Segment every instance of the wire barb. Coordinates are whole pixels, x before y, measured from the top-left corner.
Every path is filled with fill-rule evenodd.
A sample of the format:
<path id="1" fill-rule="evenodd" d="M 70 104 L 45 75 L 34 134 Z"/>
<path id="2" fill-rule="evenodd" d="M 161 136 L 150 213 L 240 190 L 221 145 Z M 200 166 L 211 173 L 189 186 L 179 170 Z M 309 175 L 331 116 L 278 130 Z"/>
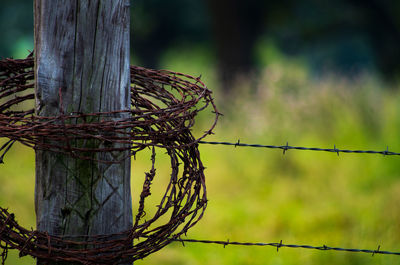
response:
<path id="1" fill-rule="evenodd" d="M 236 144 L 235 143 L 235 148 L 238 146 L 240 146 L 240 140 L 239 138 Z"/>
<path id="2" fill-rule="evenodd" d="M 336 147 L 336 145 L 334 145 L 334 151 L 336 151 L 337 155 L 338 157 L 339 155 L 339 151 Z"/>
<path id="3" fill-rule="evenodd" d="M 372 258 L 375 254 L 375 253 L 379 252 L 380 248 L 380 245 L 378 245 L 377 250 L 372 253 Z"/>
<path id="4" fill-rule="evenodd" d="M 282 246 L 282 240 L 280 240 L 280 242 L 277 246 L 277 252 L 279 252 L 279 248 L 283 247 Z"/>
<path id="5" fill-rule="evenodd" d="M 289 149 L 289 146 L 287 141 L 286 146 L 283 147 L 283 155 L 285 155 L 287 150 Z"/>

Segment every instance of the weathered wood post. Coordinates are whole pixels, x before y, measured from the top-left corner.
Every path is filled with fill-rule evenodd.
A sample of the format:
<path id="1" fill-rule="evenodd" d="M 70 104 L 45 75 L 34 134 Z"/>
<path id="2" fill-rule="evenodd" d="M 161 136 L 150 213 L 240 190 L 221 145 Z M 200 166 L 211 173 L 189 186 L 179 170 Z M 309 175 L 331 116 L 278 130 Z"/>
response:
<path id="1" fill-rule="evenodd" d="M 81 113 L 106 112 L 130 108 L 129 39 L 129 28 L 130 20 L 129 0 L 78 0 L 74 1 L 54 0 L 34 0 L 35 34 L 35 77 L 36 111 L 38 116 L 56 116 L 60 114 L 60 90 L 62 95 L 62 110 L 66 114 L 76 111 Z M 36 150 L 36 173 L 35 204 L 37 219 L 37 229 L 56 235 L 90 235 L 114 233 L 129 229 L 132 224 L 132 217 L 130 183 L 130 158 L 118 164 L 109 164 L 73 158 L 69 156 L 49 151 Z M 127 151 L 122 152 L 94 153 L 84 154 L 97 159 L 115 161 L 127 156 Z M 77 147 L 95 147 L 102 144 L 94 141 L 76 141 L 72 143 Z M 113 119 L 123 118 L 120 114 L 108 118 Z M 83 121 L 78 120 L 72 121 L 78 123 Z"/>

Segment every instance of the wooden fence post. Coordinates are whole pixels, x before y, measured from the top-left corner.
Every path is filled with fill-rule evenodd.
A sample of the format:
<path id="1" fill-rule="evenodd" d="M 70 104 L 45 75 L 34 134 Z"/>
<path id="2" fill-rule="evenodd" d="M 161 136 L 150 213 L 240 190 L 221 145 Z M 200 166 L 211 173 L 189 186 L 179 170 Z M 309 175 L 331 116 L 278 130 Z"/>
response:
<path id="1" fill-rule="evenodd" d="M 36 111 L 38 116 L 57 116 L 63 112 L 67 115 L 72 112 L 90 113 L 95 112 L 106 112 L 130 108 L 129 32 L 130 16 L 129 0 L 78 0 L 74 1 L 54 0 L 34 0 L 35 32 L 35 77 Z M 130 158 L 125 159 L 120 163 L 111 165 L 93 161 L 77 159 L 70 156 L 43 150 L 36 150 L 36 173 L 35 204 L 37 219 L 37 229 L 53 235 L 90 235 L 114 233 L 130 229 L 132 222 L 132 215 L 130 185 Z M 112 161 L 119 160 L 128 155 L 129 151 L 117 152 L 89 153 L 83 154 L 96 159 Z M 93 141 L 77 141 L 70 143 L 77 147 L 95 147 L 103 143 Z M 120 115 L 108 119 L 120 119 L 127 114 Z M 76 124 L 83 121 L 75 119 Z M 39 264 L 45 263 L 39 260 Z"/>

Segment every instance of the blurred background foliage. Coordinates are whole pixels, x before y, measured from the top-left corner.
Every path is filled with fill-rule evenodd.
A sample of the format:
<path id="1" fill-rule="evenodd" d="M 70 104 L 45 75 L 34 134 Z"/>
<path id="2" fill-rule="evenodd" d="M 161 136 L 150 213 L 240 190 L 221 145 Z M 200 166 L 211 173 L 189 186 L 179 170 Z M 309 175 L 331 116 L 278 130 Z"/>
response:
<path id="1" fill-rule="evenodd" d="M 132 0 L 132 32 L 131 45 L 132 63 L 153 68 L 164 68 L 200 76 L 214 92 L 219 107 L 224 114 L 213 135 L 208 140 L 256 143 L 310 146 L 385 150 L 400 151 L 400 141 L 397 134 L 400 130 L 399 80 L 400 68 L 400 2 L 387 0 L 340 0 L 336 1 L 316 0 L 247 1 L 231 0 Z M 291 151 L 284 154 L 275 150 L 251 149 L 201 145 L 202 157 L 206 166 L 209 205 L 204 219 L 188 233 L 192 238 L 269 242 L 278 242 L 376 249 L 379 244 L 383 250 L 400 251 L 400 158 L 371 155 L 354 155 Z M 179 244 L 173 244 L 135 264 L 285 264 L 399 264 L 399 257 L 289 249 L 259 248 L 186 244 L 185 249 Z M 6 156 L 4 165 L 0 165 L 0 206 L 10 207 L 22 224 L 28 227 L 35 227 L 33 194 L 34 190 L 34 152 L 17 144 Z M 31 0 L 2 0 L 0 11 L 0 57 L 24 58 L 33 48 L 33 17 Z M 158 174 L 148 206 L 148 215 L 154 210 L 169 174 L 168 160 L 162 149 L 157 151 Z M 133 206 L 137 209 L 138 193 L 149 165 L 150 153 L 140 152 L 133 162 Z M 198 134 L 210 124 L 211 114 L 201 114 L 193 133 Z M 18 260 L 18 253 L 11 252 L 8 264 L 35 264 L 29 256 Z"/>

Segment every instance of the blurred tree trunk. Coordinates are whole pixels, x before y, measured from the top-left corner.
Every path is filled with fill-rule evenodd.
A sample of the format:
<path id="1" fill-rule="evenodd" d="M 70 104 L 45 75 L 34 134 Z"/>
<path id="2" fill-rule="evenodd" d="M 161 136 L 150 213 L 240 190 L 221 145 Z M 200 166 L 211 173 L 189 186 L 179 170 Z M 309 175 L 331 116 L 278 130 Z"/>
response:
<path id="1" fill-rule="evenodd" d="M 400 1 L 395 1 L 363 0 L 349 0 L 363 13 L 365 18 L 365 22 L 364 26 L 366 31 L 369 35 L 375 57 L 375 61 L 380 71 L 385 78 L 390 81 L 400 81 L 400 51 L 399 47 L 400 43 L 400 19 L 399 15 L 400 9 Z"/>
<path id="2" fill-rule="evenodd" d="M 87 0 L 66 1 L 60 0 L 34 0 L 35 32 L 35 77 L 36 111 L 38 116 L 55 116 L 60 114 L 60 107 L 66 115 L 72 112 L 90 113 L 95 112 L 106 112 L 130 108 L 129 31 L 130 16 L 129 0 L 115 0 L 111 1 Z M 66 155 L 44 150 L 36 150 L 36 172 L 35 207 L 37 218 L 37 229 L 53 235 L 91 235 L 115 233 L 130 229 L 132 224 L 132 217 L 130 183 L 130 157 L 117 164 L 108 164 L 72 158 Z M 78 155 L 88 156 L 94 159 L 113 161 L 120 160 L 130 154 L 128 150 L 123 152 L 93 153 L 82 153 Z M 69 144 L 79 147 L 104 147 L 102 143 L 95 141 L 77 141 Z M 117 120 L 123 118 L 123 114 L 108 118 Z M 60 103 L 60 89 L 62 93 L 62 107 Z M 48 264 L 39 260 L 38 264 Z M 76 123 L 82 122 L 76 119 Z"/>
<path id="3" fill-rule="evenodd" d="M 211 24 L 215 42 L 218 64 L 218 69 L 222 86 L 225 92 L 229 92 L 237 79 L 247 76 L 253 68 L 254 64 L 254 60 L 253 55 L 255 43 L 259 35 L 262 25 L 263 4 L 256 0 L 241 1 L 237 0 L 207 0 L 207 4 L 211 19 Z"/>

